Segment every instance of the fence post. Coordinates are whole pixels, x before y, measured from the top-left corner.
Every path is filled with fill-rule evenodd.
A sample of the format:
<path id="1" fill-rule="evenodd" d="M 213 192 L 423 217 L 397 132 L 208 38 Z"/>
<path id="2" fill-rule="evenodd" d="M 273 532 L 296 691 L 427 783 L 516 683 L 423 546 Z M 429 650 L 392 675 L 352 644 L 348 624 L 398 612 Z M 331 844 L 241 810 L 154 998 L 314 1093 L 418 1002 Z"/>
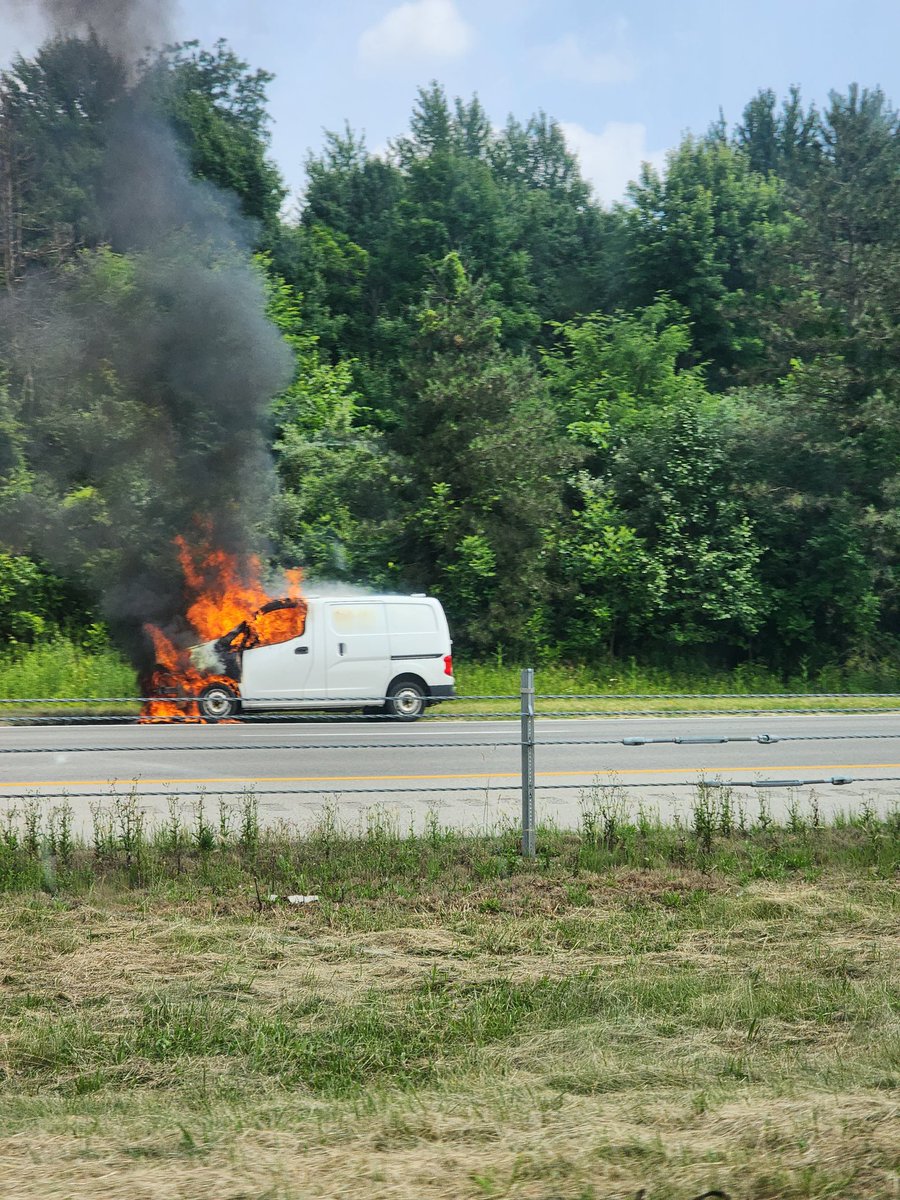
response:
<path id="1" fill-rule="evenodd" d="M 526 668 L 521 670 L 521 754 L 522 758 L 521 775 L 522 801 L 522 853 L 524 857 L 535 857 L 535 747 L 534 724 L 535 707 L 534 668 Z"/>

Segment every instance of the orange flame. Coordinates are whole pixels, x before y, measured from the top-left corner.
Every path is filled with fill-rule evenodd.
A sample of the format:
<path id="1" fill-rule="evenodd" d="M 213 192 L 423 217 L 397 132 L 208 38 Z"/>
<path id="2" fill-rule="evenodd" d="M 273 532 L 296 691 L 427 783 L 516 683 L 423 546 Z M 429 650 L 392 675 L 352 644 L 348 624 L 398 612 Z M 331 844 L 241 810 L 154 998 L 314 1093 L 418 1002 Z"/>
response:
<path id="1" fill-rule="evenodd" d="M 287 572 L 288 594 L 274 600 L 261 583 L 262 564 L 256 555 L 239 556 L 211 546 L 209 528 L 205 528 L 194 547 L 181 535 L 174 539 L 185 582 L 187 620 L 199 643 L 220 639 L 230 632 L 234 633 L 226 648 L 237 653 L 255 646 L 276 644 L 300 635 L 304 629 L 307 609 L 301 593 L 302 572 L 298 569 Z M 147 699 L 141 713 L 140 722 L 204 722 L 197 699 L 212 684 L 224 686 L 238 696 L 237 682 L 231 676 L 200 671 L 191 663 L 190 648 L 179 648 L 160 628 L 148 624 L 145 629 L 154 644 L 155 668 L 144 686 Z"/>

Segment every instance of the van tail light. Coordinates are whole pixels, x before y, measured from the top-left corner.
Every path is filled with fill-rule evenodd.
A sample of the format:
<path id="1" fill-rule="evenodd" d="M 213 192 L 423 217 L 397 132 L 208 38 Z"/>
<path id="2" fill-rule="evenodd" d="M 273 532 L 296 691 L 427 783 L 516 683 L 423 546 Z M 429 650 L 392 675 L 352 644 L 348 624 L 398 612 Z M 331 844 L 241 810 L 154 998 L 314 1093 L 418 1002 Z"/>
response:
<path id="1" fill-rule="evenodd" d="M 452 655 L 450 654 L 444 656 L 444 674 L 452 677 L 453 671 Z"/>

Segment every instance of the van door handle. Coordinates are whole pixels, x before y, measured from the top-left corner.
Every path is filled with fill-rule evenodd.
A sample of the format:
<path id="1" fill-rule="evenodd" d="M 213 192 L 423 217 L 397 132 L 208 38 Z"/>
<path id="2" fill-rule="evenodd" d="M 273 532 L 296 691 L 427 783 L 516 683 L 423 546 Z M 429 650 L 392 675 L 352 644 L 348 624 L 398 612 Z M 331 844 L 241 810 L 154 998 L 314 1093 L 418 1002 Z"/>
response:
<path id="1" fill-rule="evenodd" d="M 340 656 L 343 656 L 345 653 L 345 643 L 339 641 L 338 646 L 338 651 Z"/>
<path id="2" fill-rule="evenodd" d="M 295 648 L 294 653 L 298 655 L 304 655 L 309 653 L 309 647 L 304 645 L 305 646 L 299 646 Z"/>

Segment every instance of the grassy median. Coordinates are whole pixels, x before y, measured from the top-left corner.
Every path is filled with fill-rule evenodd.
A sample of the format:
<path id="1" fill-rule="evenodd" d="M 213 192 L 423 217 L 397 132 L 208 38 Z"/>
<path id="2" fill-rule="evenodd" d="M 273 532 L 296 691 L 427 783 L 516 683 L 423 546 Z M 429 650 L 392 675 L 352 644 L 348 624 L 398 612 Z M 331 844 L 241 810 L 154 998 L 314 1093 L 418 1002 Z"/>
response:
<path id="1" fill-rule="evenodd" d="M 311 835 L 259 828 L 252 794 L 227 811 L 176 812 L 169 823 L 151 831 L 126 795 L 98 810 L 90 846 L 70 840 L 64 809 L 19 811 L 7 823 L 0 856 L 3 1074 L 0 1086 L 0 1193 L 4 1196 L 294 1200 L 303 1197 L 519 1197 L 531 1200 L 623 1200 L 645 1189 L 646 1200 L 686 1200 L 714 1187 L 747 1200 L 890 1196 L 897 1167 L 898 822 L 865 811 L 825 828 L 812 807 L 794 809 L 788 827 L 774 827 L 765 810 L 743 815 L 721 788 L 700 790 L 689 821 L 673 828 L 627 813 L 614 790 L 589 793 L 578 832 L 541 831 L 535 862 L 520 859 L 512 830 L 472 839 L 432 825 L 424 835 L 405 835 L 374 811 L 365 829 L 347 832 L 328 811 Z"/>

